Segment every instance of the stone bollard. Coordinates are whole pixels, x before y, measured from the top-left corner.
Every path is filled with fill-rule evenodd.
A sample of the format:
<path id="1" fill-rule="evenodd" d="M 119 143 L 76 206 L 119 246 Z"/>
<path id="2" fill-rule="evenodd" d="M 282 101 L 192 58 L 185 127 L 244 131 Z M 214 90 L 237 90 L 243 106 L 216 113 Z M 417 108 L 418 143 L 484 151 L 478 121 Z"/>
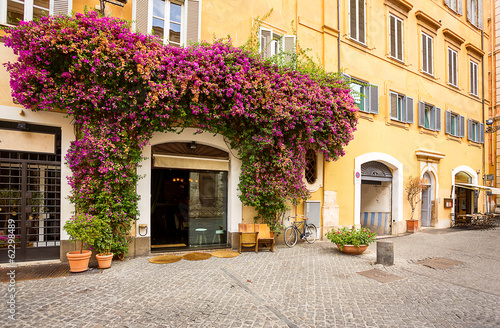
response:
<path id="1" fill-rule="evenodd" d="M 376 242 L 377 246 L 377 264 L 381 264 L 385 266 L 389 266 L 394 265 L 394 245 L 392 241 L 382 240 L 380 240 Z"/>

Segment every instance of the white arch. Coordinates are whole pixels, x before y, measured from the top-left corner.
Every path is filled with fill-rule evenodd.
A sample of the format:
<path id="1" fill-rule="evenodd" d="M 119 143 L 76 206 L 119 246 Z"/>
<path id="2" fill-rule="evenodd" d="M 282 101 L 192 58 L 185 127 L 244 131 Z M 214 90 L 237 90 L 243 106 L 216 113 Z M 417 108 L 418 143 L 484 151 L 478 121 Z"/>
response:
<path id="1" fill-rule="evenodd" d="M 456 198 L 455 191 L 455 177 L 457 173 L 464 172 L 468 174 L 468 175 L 472 177 L 472 184 L 478 184 L 478 176 L 475 170 L 470 167 L 465 165 L 461 165 L 452 170 L 452 186 L 451 197 L 453 200 L 453 204 L 455 205 Z M 454 205 L 451 209 L 452 216 L 453 215 L 455 214 L 455 207 Z"/>
<path id="2" fill-rule="evenodd" d="M 150 145 L 145 146 L 142 154 L 145 158 L 140 164 L 137 173 L 145 178 L 140 179 L 137 185 L 137 192 L 141 197 L 139 204 L 140 218 L 136 221 L 137 229 L 139 224 L 146 224 L 150 227 L 150 221 L 151 217 L 150 208 L 151 182 L 151 171 L 152 145 L 161 144 L 171 142 L 188 142 L 195 141 L 200 144 L 211 146 L 225 151 L 229 153 L 230 165 L 228 176 L 228 231 L 233 232 L 238 230 L 238 223 L 241 223 L 242 217 L 242 204 L 238 196 L 239 193 L 237 188 L 241 171 L 241 162 L 238 158 L 234 157 L 228 146 L 225 142 L 222 135 L 214 135 L 211 133 L 196 133 L 197 129 L 191 128 L 186 128 L 181 134 L 171 133 L 155 133 L 150 141 Z M 151 236 L 149 228 L 146 236 Z"/>
<path id="3" fill-rule="evenodd" d="M 395 158 L 388 154 L 377 152 L 372 152 L 361 155 L 355 158 L 355 172 L 361 172 L 361 165 L 367 162 L 373 161 L 377 161 L 382 163 L 389 167 L 393 171 L 392 188 L 392 218 L 393 222 L 399 221 L 403 221 L 403 164 Z M 355 201 L 354 220 L 356 225 L 360 225 L 361 195 L 361 183 L 355 183 Z"/>
<path id="4" fill-rule="evenodd" d="M 422 168 L 420 177 L 423 178 L 423 177 L 425 173 L 429 172 L 429 174 L 433 180 L 431 184 L 434 188 L 432 195 L 432 200 L 438 199 L 439 182 L 437 169 L 429 163 L 427 165 Z"/>

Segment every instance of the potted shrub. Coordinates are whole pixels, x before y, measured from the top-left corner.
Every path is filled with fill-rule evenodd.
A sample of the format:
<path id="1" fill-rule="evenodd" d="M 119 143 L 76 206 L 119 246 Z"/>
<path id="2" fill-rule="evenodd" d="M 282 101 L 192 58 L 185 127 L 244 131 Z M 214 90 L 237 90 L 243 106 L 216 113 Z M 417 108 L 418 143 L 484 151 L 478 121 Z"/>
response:
<path id="1" fill-rule="evenodd" d="M 94 245 L 95 240 L 97 239 L 101 232 L 101 224 L 100 220 L 89 214 L 77 214 L 65 223 L 64 228 L 70 236 L 70 240 L 76 241 L 80 241 L 80 251 L 72 251 L 67 253 L 67 257 L 69 261 L 71 272 L 82 272 L 88 270 L 88 266 L 92 251 L 83 249 L 84 244 L 89 245 Z"/>
<path id="2" fill-rule="evenodd" d="M 422 191 L 425 186 L 423 179 L 418 177 L 410 177 L 407 181 L 405 185 L 405 190 L 407 193 L 407 199 L 410 204 L 411 208 L 411 213 L 410 218 L 406 221 L 407 227 L 407 232 L 415 233 L 418 229 L 418 219 L 413 219 L 414 214 L 416 207 L 420 200 L 419 198 Z"/>
<path id="3" fill-rule="evenodd" d="M 98 264 L 98 268 L 102 269 L 106 269 L 111 267 L 112 260 L 113 258 L 113 254 L 110 250 L 113 242 L 113 234 L 110 226 L 104 223 L 101 228 L 101 233 L 96 239 L 94 243 L 94 248 L 96 252 L 96 257 Z"/>
<path id="4" fill-rule="evenodd" d="M 336 244 L 339 250 L 347 254 L 355 254 L 355 255 L 363 253 L 367 249 L 368 245 L 376 240 L 376 234 L 369 229 L 363 228 L 357 229 L 354 225 L 350 228 L 346 227 L 339 229 L 333 229 L 329 232 L 327 232 L 326 236 L 332 243 Z"/>

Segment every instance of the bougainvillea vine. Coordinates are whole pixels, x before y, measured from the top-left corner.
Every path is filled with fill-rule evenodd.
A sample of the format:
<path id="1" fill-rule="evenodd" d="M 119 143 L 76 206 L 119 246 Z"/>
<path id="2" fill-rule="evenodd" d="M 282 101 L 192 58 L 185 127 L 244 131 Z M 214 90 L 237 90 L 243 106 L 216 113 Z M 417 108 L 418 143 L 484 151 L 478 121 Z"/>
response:
<path id="1" fill-rule="evenodd" d="M 212 44 L 202 44 L 179 48 L 164 45 L 155 37 L 132 32 L 128 23 L 114 18 L 100 17 L 95 11 L 68 17 L 46 17 L 8 29 L 4 42 L 19 56 L 17 62 L 6 64 L 11 76 L 12 95 L 17 102 L 33 110 L 61 109 L 74 117 L 77 134 L 66 157 L 73 174 L 69 179 L 72 189 L 71 199 L 77 210 L 108 221 L 112 224 L 116 236 L 113 250 L 124 253 L 126 249 L 124 237 L 138 214 L 135 186 L 139 178 L 135 170 L 142 159 L 141 151 L 155 132 L 177 131 L 183 127 L 195 127 L 201 130 L 224 135 L 242 162 L 239 188 L 243 204 L 255 207 L 263 219 L 274 229 L 278 229 L 277 213 L 284 210 L 287 202 L 295 203 L 309 196 L 302 177 L 305 164 L 305 150 L 311 147 L 324 155 L 327 160 L 335 160 L 344 154 L 344 148 L 352 138 L 356 123 L 356 110 L 348 87 L 334 75 L 309 75 L 264 61 L 257 55 L 233 46 L 229 41 L 216 41 Z"/>

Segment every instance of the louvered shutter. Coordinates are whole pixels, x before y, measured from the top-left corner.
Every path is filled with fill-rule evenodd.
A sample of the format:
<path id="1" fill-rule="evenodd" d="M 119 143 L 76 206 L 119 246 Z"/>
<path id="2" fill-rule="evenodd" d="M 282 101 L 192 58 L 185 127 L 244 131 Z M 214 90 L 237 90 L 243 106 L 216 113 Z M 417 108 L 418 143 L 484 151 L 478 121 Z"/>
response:
<path id="1" fill-rule="evenodd" d="M 359 0 L 350 0 L 350 36 L 355 39 L 357 39 L 357 19 L 356 2 Z"/>
<path id="2" fill-rule="evenodd" d="M 428 58 L 427 62 L 428 66 L 428 72 L 429 74 L 433 74 L 433 41 L 432 37 L 428 37 L 427 41 L 428 43 L 427 52 Z"/>
<path id="3" fill-rule="evenodd" d="M 467 122 L 468 127 L 467 130 L 468 140 L 471 141 L 472 141 L 472 137 L 471 139 L 473 124 L 471 123 L 473 123 L 471 119 L 468 119 Z"/>
<path id="4" fill-rule="evenodd" d="M 472 1 L 470 0 L 465 0 L 467 1 L 467 5 L 466 9 L 467 13 L 467 20 L 470 22 L 472 22 L 472 17 L 471 19 L 472 11 Z"/>
<path id="5" fill-rule="evenodd" d="M 141 33 L 145 34 L 149 34 L 148 27 L 148 9 L 149 1 L 147 0 L 136 0 L 136 29 Z"/>
<path id="6" fill-rule="evenodd" d="M 285 60 L 288 62 L 292 60 L 292 54 L 296 54 L 296 36 L 294 35 L 286 35 L 284 36 L 283 37 L 283 51 L 287 53 L 286 54 Z"/>
<path id="7" fill-rule="evenodd" d="M 478 28 L 482 30 L 483 30 L 483 0 L 478 0 Z"/>
<path id="8" fill-rule="evenodd" d="M 396 22 L 395 17 L 391 15 L 390 18 L 390 50 L 391 56 L 395 58 L 397 57 L 396 44 L 396 35 L 397 37 L 396 30 Z"/>
<path id="9" fill-rule="evenodd" d="M 53 15 L 60 15 L 58 14 L 69 15 L 70 13 L 70 5 L 69 0 L 54 0 L 53 11 Z"/>
<path id="10" fill-rule="evenodd" d="M 200 14 L 200 2 L 195 0 L 187 0 L 187 32 L 186 37 L 187 45 L 198 42 L 200 39 L 200 24 L 199 20 Z"/>
<path id="11" fill-rule="evenodd" d="M 419 127 L 425 127 L 425 103 L 421 101 L 419 101 Z"/>
<path id="12" fill-rule="evenodd" d="M 401 20 L 397 20 L 396 23 L 397 39 L 396 37 L 397 43 L 397 58 L 402 61 L 403 61 L 403 31 L 402 22 Z"/>
<path id="13" fill-rule="evenodd" d="M 402 122 L 406 122 L 407 115 L 406 110 L 406 97 L 402 97 L 401 102 L 402 102 L 401 107 L 402 105 L 401 112 L 401 120 Z M 399 99 L 399 96 L 398 97 Z"/>
<path id="14" fill-rule="evenodd" d="M 445 133 L 447 134 L 451 134 L 451 112 L 449 111 L 445 111 Z M 457 122 L 457 126 L 459 123 L 460 122 Z M 458 131 L 458 126 L 456 128 Z"/>
<path id="15" fill-rule="evenodd" d="M 484 125 L 483 123 L 479 123 L 479 142 L 483 144 L 484 144 Z"/>
<path id="16" fill-rule="evenodd" d="M 369 92 L 369 112 L 373 114 L 377 114 L 379 113 L 378 90 L 378 86 L 374 85 L 370 85 L 368 88 Z"/>
<path id="17" fill-rule="evenodd" d="M 398 120 L 397 100 L 397 94 L 391 92 L 390 95 L 390 115 L 391 119 Z"/>
<path id="18" fill-rule="evenodd" d="M 268 29 L 262 28 L 260 28 L 260 36 L 259 38 L 261 55 L 263 58 L 267 58 L 271 56 L 271 49 L 272 31 Z"/>
<path id="19" fill-rule="evenodd" d="M 409 97 L 406 97 L 406 122 L 410 124 L 412 124 L 414 120 L 413 107 L 413 98 Z"/>
<path id="20" fill-rule="evenodd" d="M 358 18 L 359 36 L 358 34 L 359 39 L 358 40 L 363 43 L 365 43 L 365 0 L 358 0 L 358 14 L 359 14 Z"/>
<path id="21" fill-rule="evenodd" d="M 436 114 L 435 123 L 435 131 L 441 131 L 441 109 L 436 107 L 435 116 Z"/>
<path id="22" fill-rule="evenodd" d="M 425 73 L 426 72 L 428 71 L 428 67 L 427 58 L 428 60 L 427 54 L 428 52 L 426 38 L 425 34 L 422 34 L 422 69 Z"/>
<path id="23" fill-rule="evenodd" d="M 465 0 L 457 0 L 457 10 L 458 14 L 462 15 L 463 13 L 463 1 Z"/>
<path id="24" fill-rule="evenodd" d="M 461 138 L 465 136 L 465 120 L 464 116 L 459 116 L 459 131 L 458 137 L 462 137 Z"/>

